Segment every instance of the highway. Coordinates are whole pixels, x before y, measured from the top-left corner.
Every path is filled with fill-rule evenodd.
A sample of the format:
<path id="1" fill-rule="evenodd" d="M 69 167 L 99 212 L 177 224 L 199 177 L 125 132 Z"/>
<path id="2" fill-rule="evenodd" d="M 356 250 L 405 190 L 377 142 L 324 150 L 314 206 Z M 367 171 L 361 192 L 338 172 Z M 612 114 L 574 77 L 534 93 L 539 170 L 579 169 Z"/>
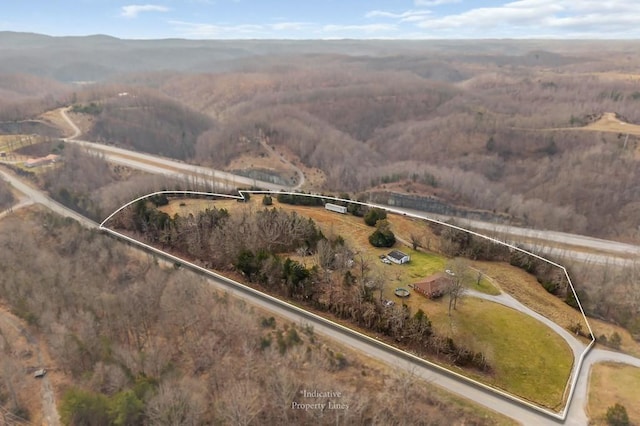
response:
<path id="1" fill-rule="evenodd" d="M 311 324 L 317 332 L 349 346 L 371 357 L 385 362 L 395 367 L 404 369 L 434 384 L 528 425 L 562 424 L 573 425 L 581 425 L 586 424 L 585 408 L 587 393 L 588 374 L 590 366 L 597 362 L 612 360 L 640 366 L 640 359 L 611 351 L 593 350 L 585 359 L 585 365 L 580 374 L 573 403 L 569 407 L 567 420 L 563 422 L 484 388 L 457 377 L 451 373 L 445 372 L 424 362 L 417 361 L 410 356 L 365 337 L 307 313 L 288 307 L 283 303 L 239 284 L 193 265 L 193 269 L 209 276 L 211 284 L 292 321 Z M 98 228 L 98 224 L 56 202 L 38 190 L 24 183 L 20 179 L 0 171 L 1 176 L 34 202 L 41 204 L 59 214 L 77 220 L 84 226 L 94 229 Z M 171 261 L 176 260 L 169 255 L 154 249 L 159 255 Z M 188 262 L 181 261 L 182 265 L 189 265 Z M 29 202 L 22 200 L 21 205 Z"/>
<path id="2" fill-rule="evenodd" d="M 482 232 L 499 240 L 512 244 L 521 244 L 527 249 L 539 251 L 544 255 L 584 262 L 603 264 L 627 265 L 640 259 L 640 246 L 628 244 L 585 236 L 554 231 L 538 230 L 436 214 L 400 207 L 392 208 L 402 212 L 416 214 L 444 222 L 453 219 L 462 227 Z M 115 147 L 77 139 L 82 132 L 66 113 L 66 109 L 60 109 L 62 116 L 73 130 L 73 135 L 65 139 L 66 142 L 77 144 L 95 152 L 102 153 L 108 161 L 150 173 L 170 176 L 179 179 L 195 179 L 209 183 L 211 187 L 223 190 L 234 190 L 239 186 L 257 186 L 269 190 L 278 191 L 282 190 L 289 191 L 298 189 L 305 183 L 303 173 L 291 163 L 287 162 L 301 177 L 299 183 L 294 187 L 287 187 L 256 180 L 209 168 L 192 165 L 174 160 Z M 266 143 L 261 142 L 270 155 L 274 155 Z"/>
<path id="3" fill-rule="evenodd" d="M 90 228 L 97 228 L 99 224 L 68 208 L 47 196 L 38 189 L 25 183 L 15 176 L 0 170 L 0 177 L 12 185 L 17 190 L 28 197 L 29 199 L 20 202 L 14 209 L 19 206 L 23 206 L 32 203 L 40 204 L 60 215 L 64 217 L 69 217 L 77 221 L 84 226 Z"/>
<path id="4" fill-rule="evenodd" d="M 239 292 L 238 287 L 218 278 L 211 280 L 215 285 L 238 294 L 250 301 L 292 320 L 310 323 L 320 332 L 390 364 L 410 370 L 431 382 L 526 424 L 554 424 L 562 422 L 482 388 L 426 365 L 417 365 L 403 356 L 383 349 L 378 345 L 339 331 L 332 327 L 281 307 L 272 301 Z M 628 262 L 640 253 L 640 247 L 632 245 L 583 236 L 552 231 L 543 231 L 455 218 L 459 226 L 472 228 L 494 236 L 506 242 L 536 241 L 535 245 L 539 247 L 538 241 L 556 243 L 561 246 L 576 246 L 577 250 L 570 247 L 555 248 L 566 256 L 574 259 L 604 263 Z M 150 155 L 75 139 L 81 132 L 63 111 L 62 115 L 74 130 L 74 134 L 65 141 L 78 144 L 93 151 L 102 153 L 110 161 L 156 174 L 162 174 L 181 178 L 190 177 L 206 178 L 217 181 L 224 180 L 231 185 L 261 186 L 269 190 L 292 190 L 280 186 L 261 182 L 223 172 Z M 569 407 L 569 414 L 565 424 L 586 424 L 585 403 L 589 368 L 593 363 L 612 358 L 621 362 L 640 363 L 638 359 L 614 352 L 594 350 L 585 359 L 585 365 L 578 379 L 574 401 Z M 36 189 L 5 173 L 0 172 L 15 188 L 28 195 L 34 202 L 39 203 L 64 216 L 71 217 L 87 227 L 96 228 L 97 224 L 54 201 Z M 414 210 L 394 207 L 397 211 L 425 216 L 440 221 L 449 220 L 449 216 L 440 216 Z M 597 255 L 587 250 L 597 251 Z"/>
<path id="5" fill-rule="evenodd" d="M 228 189 L 235 190 L 239 187 L 253 187 L 258 186 L 265 189 L 277 191 L 282 190 L 291 190 L 292 188 L 253 179 L 205 167 L 194 165 L 158 156 L 134 151 L 84 140 L 77 139 L 81 133 L 79 128 L 69 117 L 65 109 L 61 109 L 61 114 L 65 121 L 73 128 L 74 132 L 72 136 L 62 139 L 68 143 L 72 143 L 83 147 L 88 150 L 102 154 L 107 161 L 150 173 L 168 176 L 183 180 L 191 180 L 196 179 L 201 182 L 206 182 L 213 188 L 223 190 Z M 302 178 L 299 183 L 292 189 L 297 189 L 305 182 Z"/>

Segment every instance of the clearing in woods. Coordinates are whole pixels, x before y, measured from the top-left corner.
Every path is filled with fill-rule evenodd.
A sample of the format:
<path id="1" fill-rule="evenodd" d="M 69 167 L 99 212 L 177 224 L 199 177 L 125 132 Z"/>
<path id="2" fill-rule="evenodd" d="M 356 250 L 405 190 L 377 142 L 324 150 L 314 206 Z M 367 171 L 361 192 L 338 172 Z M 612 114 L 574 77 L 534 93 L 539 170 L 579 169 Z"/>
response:
<path id="1" fill-rule="evenodd" d="M 378 257 L 392 249 L 371 247 L 368 238 L 375 228 L 365 225 L 362 218 L 334 213 L 318 206 L 297 206 L 279 203 L 274 195 L 273 206 L 313 219 L 328 239 L 338 234 L 361 254 L 355 255 L 355 269 L 363 259 L 372 274 L 384 276 L 385 288 L 381 294 L 376 291 L 376 297 L 382 297 L 398 304 L 406 303 L 414 314 L 420 308 L 428 315 L 439 334 L 467 344 L 474 351 L 483 351 L 494 369 L 489 375 L 464 371 L 464 374 L 555 410 L 564 406 L 563 394 L 573 363 L 572 352 L 562 337 L 538 321 L 512 309 L 490 302 L 468 297 L 459 303 L 458 310 L 448 316 L 448 298 L 432 301 L 414 292 L 408 299 L 400 300 L 392 294 L 396 287 L 411 288 L 410 284 L 445 269 L 449 260 L 439 253 L 428 250 L 416 251 L 407 246 L 411 234 L 420 235 L 424 244 L 429 239 L 432 249 L 439 243 L 425 222 L 391 213 L 388 218 L 398 240 L 395 247 L 411 256 L 411 262 L 405 265 L 384 265 Z M 532 276 L 507 264 L 502 264 L 500 269 L 487 268 L 487 262 L 469 262 L 474 269 L 484 271 L 480 286 L 475 284 L 476 272 L 469 287 L 490 294 L 499 294 L 499 290 L 492 282 L 508 291 L 523 277 L 503 273 L 514 270 L 529 278 L 532 293 L 544 293 L 543 299 L 555 298 L 544 291 Z M 232 214 L 242 209 L 261 210 L 263 195 L 253 194 L 248 203 L 240 203 L 235 200 L 175 199 L 159 209 L 172 216 L 176 214 L 184 216 L 213 207 L 226 209 Z M 310 267 L 313 259 L 288 255 Z M 556 298 L 559 303 L 555 307 L 563 311 L 572 309 Z M 570 323 L 559 322 L 563 327 Z M 549 374 L 539 374 L 542 370 Z"/>
<path id="2" fill-rule="evenodd" d="M 627 123 L 618 118 L 615 113 L 608 112 L 603 114 L 600 119 L 580 129 L 587 130 L 607 132 L 612 132 L 640 136 L 640 125 L 638 125 Z"/>
<path id="3" fill-rule="evenodd" d="M 543 131 L 591 131 L 617 133 L 625 135 L 629 135 L 640 136 L 640 125 L 633 124 L 625 122 L 618 118 L 617 114 L 612 112 L 606 112 L 597 120 L 582 127 L 564 127 L 535 129 L 522 129 L 520 130 Z"/>

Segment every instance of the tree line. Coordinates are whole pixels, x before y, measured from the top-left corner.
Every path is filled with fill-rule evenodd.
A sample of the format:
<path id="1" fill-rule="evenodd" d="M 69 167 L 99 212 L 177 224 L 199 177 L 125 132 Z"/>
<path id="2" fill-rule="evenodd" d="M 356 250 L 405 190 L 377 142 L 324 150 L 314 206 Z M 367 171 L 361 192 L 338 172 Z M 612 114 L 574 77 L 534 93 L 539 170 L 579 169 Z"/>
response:
<path id="1" fill-rule="evenodd" d="M 311 219 L 302 218 L 294 212 L 289 213 L 273 208 L 254 211 L 244 209 L 233 214 L 223 209 L 210 208 L 195 215 L 169 217 L 149 201 L 142 200 L 131 206 L 114 219 L 113 226 L 127 230 L 148 242 L 180 254 L 203 266 L 227 272 L 240 272 L 246 280 L 265 291 L 295 300 L 376 333 L 417 352 L 439 357 L 456 365 L 487 371 L 491 369 L 484 355 L 469 350 L 461 343 L 433 333 L 430 320 L 424 312 L 411 313 L 407 306 L 384 306 L 382 293 L 386 280 L 383 275 L 373 273 L 369 261 L 362 256 L 358 257 L 339 235 L 325 237 Z M 389 230 L 385 220 L 376 220 L 377 228 L 373 235 L 380 233 L 386 237 Z M 308 260 L 294 260 L 288 257 L 291 252 Z"/>
<path id="2" fill-rule="evenodd" d="M 73 221 L 34 209 L 26 216 L 4 218 L 0 223 L 0 246 L 4 250 L 0 260 L 0 292 L 3 302 L 28 323 L 46 345 L 54 363 L 48 374 L 64 376 L 56 393 L 61 396 L 58 407 L 65 424 L 121 425 L 224 424 L 315 424 L 394 423 L 409 421 L 415 424 L 437 424 L 453 418 L 489 425 L 492 420 L 433 392 L 411 375 L 392 375 L 367 365 L 319 338 L 310 327 L 283 322 L 213 289 L 202 277 L 182 269 L 160 267 L 154 258 L 126 248 L 120 243 L 96 232 L 83 229 Z M 337 412 L 290 410 L 292 402 L 308 402 L 300 398 L 300 390 L 329 388 L 342 391 L 350 409 Z M 362 392 L 373 387 L 378 392 Z"/>

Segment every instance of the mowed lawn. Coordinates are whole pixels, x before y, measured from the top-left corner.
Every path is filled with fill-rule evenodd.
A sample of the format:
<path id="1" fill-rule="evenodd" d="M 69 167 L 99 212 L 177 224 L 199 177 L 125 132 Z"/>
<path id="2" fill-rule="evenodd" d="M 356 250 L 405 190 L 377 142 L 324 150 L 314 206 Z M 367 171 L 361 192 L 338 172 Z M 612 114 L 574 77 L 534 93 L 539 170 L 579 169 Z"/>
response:
<path id="1" fill-rule="evenodd" d="M 439 309 L 430 309 L 428 313 L 438 333 L 450 335 L 458 342 L 463 342 L 474 350 L 483 352 L 494 370 L 492 377 L 483 379 L 493 385 L 532 401 L 554 409 L 562 408 L 564 389 L 569 378 L 573 362 L 573 355 L 568 345 L 558 334 L 540 322 L 520 312 L 489 301 L 468 297 L 448 316 L 448 300 L 445 296 L 440 303 Z"/>
<path id="2" fill-rule="evenodd" d="M 458 301 L 457 309 L 452 311 L 451 318 L 448 314 L 448 295 L 434 302 L 414 292 L 407 298 L 403 300 L 393 295 L 393 288 L 387 288 L 384 293 L 385 297 L 399 304 L 404 302 L 414 314 L 418 309 L 422 309 L 430 319 L 437 334 L 451 337 L 457 342 L 476 352 L 480 351 L 485 355 L 493 370 L 490 375 L 465 373 L 483 382 L 552 409 L 560 409 L 563 404 L 563 394 L 573 363 L 573 355 L 568 345 L 558 334 L 540 322 L 522 313 L 495 303 L 468 296 Z"/>
<path id="3" fill-rule="evenodd" d="M 458 302 L 458 309 L 448 316 L 448 300 L 446 296 L 438 301 L 431 301 L 413 292 L 409 285 L 435 273 L 444 271 L 449 261 L 446 257 L 432 252 L 416 251 L 398 242 L 395 248 L 411 255 L 411 262 L 404 265 L 386 265 L 380 262 L 379 255 L 388 253 L 391 249 L 374 248 L 368 242 L 368 236 L 375 229 L 364 224 L 362 218 L 331 212 L 319 207 L 294 206 L 277 203 L 274 198 L 274 206 L 312 218 L 327 236 L 340 235 L 352 246 L 368 259 L 373 270 L 383 271 L 388 280 L 382 296 L 399 304 L 403 302 L 392 293 L 396 287 L 405 287 L 411 291 L 411 296 L 404 300 L 414 314 L 419 308 L 426 312 L 438 334 L 448 336 L 475 351 L 480 351 L 484 353 L 493 369 L 491 375 L 465 373 L 506 391 L 553 409 L 563 406 L 563 394 L 573 361 L 571 350 L 561 337 L 543 324 L 521 313 L 497 304 L 468 296 Z M 177 199 L 162 209 L 170 213 L 179 212 L 183 215 L 208 207 L 227 208 L 232 213 L 238 209 L 248 208 L 256 210 L 262 209 L 261 196 L 253 196 L 250 203 L 245 204 L 230 200 L 209 201 L 201 200 L 182 200 L 186 205 L 180 207 Z M 476 274 L 472 272 L 469 287 L 488 294 L 499 294 L 499 290 L 490 282 L 494 277 L 488 274 L 481 279 L 480 286 L 475 283 Z M 390 214 L 389 219 L 392 224 L 396 216 Z"/>
<path id="4" fill-rule="evenodd" d="M 608 408 L 618 403 L 626 407 L 631 424 L 637 425 L 640 424 L 640 368 L 632 366 L 616 363 L 601 363 L 593 366 L 590 378 L 589 388 L 588 411 L 591 422 L 590 424 L 599 425 L 606 425 L 605 416 Z"/>

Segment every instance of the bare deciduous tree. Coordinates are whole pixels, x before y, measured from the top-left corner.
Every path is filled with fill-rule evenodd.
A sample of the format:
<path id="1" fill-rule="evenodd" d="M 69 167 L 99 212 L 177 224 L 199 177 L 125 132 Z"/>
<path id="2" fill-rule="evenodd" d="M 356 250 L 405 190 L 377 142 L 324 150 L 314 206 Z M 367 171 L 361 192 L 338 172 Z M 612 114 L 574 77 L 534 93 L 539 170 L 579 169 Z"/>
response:
<path id="1" fill-rule="evenodd" d="M 448 314 L 451 315 L 452 308 L 456 309 L 458 300 L 463 297 L 466 291 L 466 287 L 470 280 L 469 264 L 467 260 L 462 258 L 456 258 L 448 264 L 447 273 L 449 277 L 449 284 L 446 293 L 448 294 L 449 298 Z"/>

